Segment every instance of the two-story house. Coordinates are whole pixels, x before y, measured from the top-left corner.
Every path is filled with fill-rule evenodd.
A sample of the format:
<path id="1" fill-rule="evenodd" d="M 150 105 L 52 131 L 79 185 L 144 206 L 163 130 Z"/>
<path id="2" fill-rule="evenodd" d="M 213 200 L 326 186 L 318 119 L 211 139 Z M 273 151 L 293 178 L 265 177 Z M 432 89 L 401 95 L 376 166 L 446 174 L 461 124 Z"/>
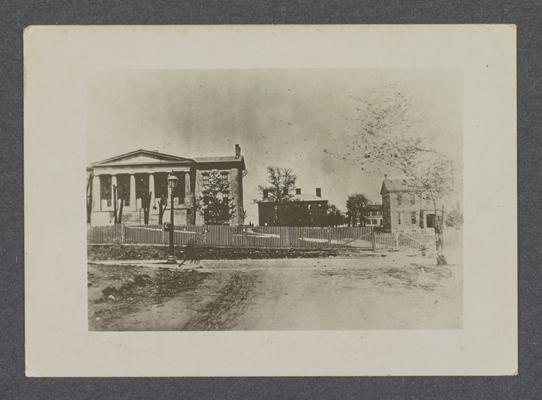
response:
<path id="1" fill-rule="evenodd" d="M 418 191 L 414 186 L 410 185 L 406 179 L 389 179 L 385 178 L 382 184 L 380 193 L 382 197 L 382 226 L 387 231 L 417 231 L 429 228 L 434 228 L 435 224 L 435 213 L 434 209 L 429 201 L 421 198 Z"/>
<path id="2" fill-rule="evenodd" d="M 383 224 L 383 213 L 381 204 L 369 204 L 363 208 L 364 225 L 368 227 L 381 227 Z"/>
<path id="3" fill-rule="evenodd" d="M 277 203 L 270 198 L 268 189 L 263 189 L 263 198 L 257 202 L 258 206 L 259 226 L 325 226 L 327 222 L 327 216 L 328 200 L 322 198 L 322 193 L 321 188 L 315 188 L 315 195 L 308 193 L 302 193 L 301 188 L 295 188 L 290 194 L 288 201 Z"/>

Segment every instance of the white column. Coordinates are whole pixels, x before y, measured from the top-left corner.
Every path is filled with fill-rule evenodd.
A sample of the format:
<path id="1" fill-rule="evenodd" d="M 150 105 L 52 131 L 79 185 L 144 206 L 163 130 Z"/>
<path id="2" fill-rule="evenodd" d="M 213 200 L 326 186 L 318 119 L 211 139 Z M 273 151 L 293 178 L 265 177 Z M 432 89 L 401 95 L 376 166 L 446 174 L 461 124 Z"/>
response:
<path id="1" fill-rule="evenodd" d="M 148 177 L 149 177 L 149 190 L 151 193 L 150 206 L 151 208 L 155 206 L 155 185 L 154 174 L 150 173 Z"/>
<path id="2" fill-rule="evenodd" d="M 131 210 L 136 211 L 137 211 L 136 191 L 136 181 L 135 176 L 134 174 L 130 174 L 130 206 Z"/>
<path id="3" fill-rule="evenodd" d="M 184 201 L 185 205 L 189 206 L 193 205 L 191 203 L 192 198 L 191 193 L 191 187 L 190 174 L 189 172 L 185 172 L 185 196 Z"/>
<path id="4" fill-rule="evenodd" d="M 424 211 L 422 210 L 420 210 L 419 217 L 418 226 L 420 229 L 420 225 L 423 225 L 423 228 L 425 228 L 425 218 Z"/>
<path id="5" fill-rule="evenodd" d="M 167 204 L 169 204 L 171 208 L 173 205 L 171 203 L 171 196 L 172 190 L 169 184 L 169 182 L 167 182 Z"/>
<path id="6" fill-rule="evenodd" d="M 114 193 L 114 189 L 117 185 L 117 180 L 116 175 L 112 175 L 111 178 L 111 205 L 112 205 L 111 209 L 114 209 L 115 205 L 114 204 L 115 197 Z M 117 192 L 117 201 L 118 199 L 118 190 Z"/>
<path id="7" fill-rule="evenodd" d="M 101 194 L 100 179 L 99 175 L 95 175 L 93 176 L 92 187 L 92 210 L 97 211 L 101 210 L 101 197 L 100 199 Z"/>

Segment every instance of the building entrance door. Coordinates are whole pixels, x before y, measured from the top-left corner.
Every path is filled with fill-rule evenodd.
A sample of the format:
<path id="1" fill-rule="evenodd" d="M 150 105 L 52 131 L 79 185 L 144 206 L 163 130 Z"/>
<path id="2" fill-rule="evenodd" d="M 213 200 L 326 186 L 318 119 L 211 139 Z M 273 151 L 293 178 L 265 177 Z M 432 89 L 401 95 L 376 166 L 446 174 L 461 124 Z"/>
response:
<path id="1" fill-rule="evenodd" d="M 427 214 L 426 218 L 427 224 L 427 228 L 434 228 L 435 226 L 435 214 Z"/>

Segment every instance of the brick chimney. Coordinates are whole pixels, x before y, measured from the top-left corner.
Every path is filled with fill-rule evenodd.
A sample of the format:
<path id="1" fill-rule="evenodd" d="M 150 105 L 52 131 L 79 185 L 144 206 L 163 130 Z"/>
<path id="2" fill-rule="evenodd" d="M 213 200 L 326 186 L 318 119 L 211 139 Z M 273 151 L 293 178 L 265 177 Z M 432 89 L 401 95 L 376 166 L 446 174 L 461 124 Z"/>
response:
<path id="1" fill-rule="evenodd" d="M 321 194 L 321 188 L 316 188 L 316 196 L 320 198 L 322 197 Z"/>
<path id="2" fill-rule="evenodd" d="M 239 145 L 240 144 L 235 144 L 235 158 L 240 158 L 241 156 L 241 149 Z"/>

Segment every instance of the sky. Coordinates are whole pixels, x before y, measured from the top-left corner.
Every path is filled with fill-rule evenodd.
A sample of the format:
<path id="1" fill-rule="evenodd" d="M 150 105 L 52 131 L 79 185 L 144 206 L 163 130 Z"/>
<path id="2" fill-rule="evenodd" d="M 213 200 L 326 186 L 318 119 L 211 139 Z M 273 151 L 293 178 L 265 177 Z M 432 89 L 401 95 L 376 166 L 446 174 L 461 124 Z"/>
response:
<path id="1" fill-rule="evenodd" d="M 241 146 L 248 172 L 244 180 L 244 205 L 247 212 L 247 222 L 257 223 L 257 206 L 253 203 L 259 196 L 257 186 L 266 183 L 266 166 L 291 168 L 298 176 L 297 185 L 305 193 L 314 194 L 316 187 L 322 188 L 322 196 L 343 211 L 348 194 L 363 193 L 374 202 L 381 203 L 379 192 L 385 170 L 373 174 L 363 170 L 350 159 L 335 156 L 347 152 L 346 136 L 356 131 L 356 126 L 352 119 L 359 115 L 357 98 L 367 98 L 379 93 L 397 89 L 411 97 L 413 112 L 424 117 L 416 129 L 429 133 L 434 147 L 446 153 L 455 162 L 458 175 L 462 175 L 462 76 L 455 70 L 421 69 L 415 70 L 328 69 L 207 70 L 110 70 L 97 72 L 90 77 L 87 96 L 87 163 L 93 162 L 141 148 L 190 158 L 200 156 L 233 155 L 236 142 Z"/>

